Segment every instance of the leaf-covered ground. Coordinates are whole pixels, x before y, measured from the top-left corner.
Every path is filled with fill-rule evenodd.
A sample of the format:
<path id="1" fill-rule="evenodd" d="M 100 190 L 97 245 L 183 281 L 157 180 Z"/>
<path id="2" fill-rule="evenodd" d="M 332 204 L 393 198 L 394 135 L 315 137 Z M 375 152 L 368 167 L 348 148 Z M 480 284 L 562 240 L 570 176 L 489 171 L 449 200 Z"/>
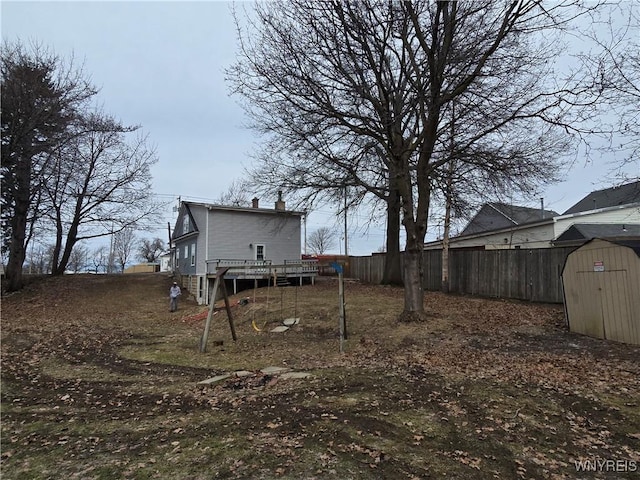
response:
<path id="1" fill-rule="evenodd" d="M 343 353 L 339 353 L 337 282 L 323 278 L 314 286 L 248 290 L 232 298 L 238 341 L 233 343 L 224 310 L 215 314 L 206 354 L 198 353 L 198 343 L 204 327 L 203 308 L 183 297 L 178 313 L 168 313 L 169 277 L 159 275 L 71 276 L 40 281 L 2 300 L 2 479 L 210 479 L 215 478 L 286 479 L 509 479 L 638 478 L 640 474 L 640 348 L 580 336 L 565 331 L 561 307 L 427 293 L 424 300 L 430 321 L 423 324 L 397 324 L 403 298 L 401 289 L 346 282 L 348 336 Z M 312 373 L 312 377 L 294 380 L 258 372 L 269 365 Z M 197 384 L 204 379 L 239 370 L 254 372 L 210 385 Z M 301 322 L 285 333 L 270 333 L 272 327 L 295 315 Z"/>

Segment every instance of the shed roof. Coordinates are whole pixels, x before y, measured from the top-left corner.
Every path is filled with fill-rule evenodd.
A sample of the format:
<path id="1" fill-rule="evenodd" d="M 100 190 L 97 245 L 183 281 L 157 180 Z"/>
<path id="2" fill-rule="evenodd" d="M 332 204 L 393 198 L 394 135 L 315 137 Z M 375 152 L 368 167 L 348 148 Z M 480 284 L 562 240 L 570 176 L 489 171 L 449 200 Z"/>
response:
<path id="1" fill-rule="evenodd" d="M 570 253 L 569 256 L 573 255 L 576 252 L 586 245 L 594 241 L 598 240 L 608 242 L 617 245 L 629 248 L 640 258 L 640 237 L 634 237 L 636 238 L 624 239 L 611 239 L 595 238 L 591 239 L 579 248 Z M 565 264 L 566 267 L 566 261 Z"/>
<path id="2" fill-rule="evenodd" d="M 632 204 L 640 201 L 640 181 L 596 191 L 590 193 L 563 213 L 563 215 L 604 208 Z"/>
<path id="3" fill-rule="evenodd" d="M 587 241 L 582 245 L 574 250 L 566 256 L 561 272 L 563 272 L 560 274 L 564 277 L 566 267 L 569 261 L 570 257 L 580 251 L 584 247 L 592 242 L 597 241 L 602 241 L 628 248 L 630 248 L 640 259 L 640 237 L 635 238 L 622 240 L 612 239 L 593 238 Z"/>
<path id="4" fill-rule="evenodd" d="M 634 251 L 636 255 L 640 258 L 640 238 L 635 238 L 637 239 L 621 240 L 612 240 L 611 242 L 616 244 L 630 248 Z"/>

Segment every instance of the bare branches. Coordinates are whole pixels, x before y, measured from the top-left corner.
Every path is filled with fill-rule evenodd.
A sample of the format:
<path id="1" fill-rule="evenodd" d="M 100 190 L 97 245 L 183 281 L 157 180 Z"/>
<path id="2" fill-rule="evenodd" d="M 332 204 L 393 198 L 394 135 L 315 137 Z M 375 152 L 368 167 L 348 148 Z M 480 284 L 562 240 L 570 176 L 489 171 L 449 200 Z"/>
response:
<path id="1" fill-rule="evenodd" d="M 37 46 L 28 52 L 21 44 L 2 46 L 2 201 L 3 231 L 10 233 L 8 276 L 13 279 L 11 288 L 18 288 L 27 245 L 37 228 L 41 234 L 53 236 L 52 269 L 53 274 L 63 273 L 71 257 L 75 245 L 81 240 L 110 234 L 134 226 L 157 211 L 151 198 L 150 167 L 156 160 L 155 153 L 142 135 L 130 141 L 127 137 L 139 127 L 125 127 L 111 117 L 93 109 L 89 103 L 96 91 L 81 70 Z"/>
<path id="2" fill-rule="evenodd" d="M 81 69 L 77 69 L 72 62 L 65 63 L 39 45 L 33 45 L 28 50 L 20 44 L 4 42 L 1 49 L 2 99 L 2 211 L 3 246 L 9 250 L 9 261 L 7 267 L 7 289 L 18 290 L 22 284 L 22 270 L 28 244 L 33 235 L 34 227 L 44 212 L 42 189 L 44 178 L 42 174 L 47 165 L 49 154 L 65 137 L 71 124 L 75 121 L 79 112 L 95 94 L 96 90 L 85 80 Z"/>
<path id="3" fill-rule="evenodd" d="M 577 57 L 583 70 L 596 87 L 601 100 L 594 116 L 599 122 L 592 122 L 606 142 L 599 150 L 604 156 L 608 157 L 612 170 L 618 181 L 626 181 L 637 177 L 640 154 L 640 8 L 636 2 L 618 2 L 595 15 L 588 29 L 581 32 L 593 46 L 590 50 L 579 53 Z"/>
<path id="4" fill-rule="evenodd" d="M 482 192 L 481 183 L 486 182 L 497 191 L 516 188 L 527 191 L 553 178 L 559 155 L 575 137 L 585 134 L 583 121 L 599 100 L 588 77 L 577 71 L 565 78 L 555 74 L 553 56 L 563 48 L 559 35 L 582 15 L 592 15 L 596 6 L 582 6 L 580 1 L 568 0 L 548 6 L 537 0 L 515 0 L 507 2 L 379 2 L 372 0 L 356 2 L 291 0 L 258 4 L 250 20 L 251 34 L 240 33 L 241 56 L 227 73 L 236 93 L 242 95 L 257 131 L 264 135 L 266 146 L 252 174 L 257 181 L 295 191 L 304 201 L 337 200 L 342 186 L 349 185 L 362 202 L 368 194 L 387 201 L 390 217 L 400 214 L 406 234 L 406 249 L 410 254 L 404 278 L 413 291 L 406 294 L 406 309 L 422 311 L 419 263 L 435 187 L 451 182 L 451 174 L 473 185 L 472 190 Z M 455 104 L 458 111 L 452 152 L 449 119 Z M 456 169 L 450 171 L 454 156 Z"/>
<path id="5" fill-rule="evenodd" d="M 322 255 L 335 246 L 335 234 L 329 227 L 321 227 L 310 233 L 307 243 L 311 251 L 315 255 Z"/>

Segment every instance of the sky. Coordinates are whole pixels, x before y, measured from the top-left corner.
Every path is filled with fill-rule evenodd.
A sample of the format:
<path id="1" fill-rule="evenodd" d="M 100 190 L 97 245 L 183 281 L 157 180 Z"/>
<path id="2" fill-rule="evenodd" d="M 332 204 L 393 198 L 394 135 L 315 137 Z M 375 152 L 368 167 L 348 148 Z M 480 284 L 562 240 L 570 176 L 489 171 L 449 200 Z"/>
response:
<path id="1" fill-rule="evenodd" d="M 237 47 L 235 26 L 231 13 L 232 3 L 219 1 L 177 2 L 96 2 L 35 2 L 3 0 L 0 4 L 2 40 L 40 43 L 64 58 L 74 57 L 76 63 L 84 65 L 84 72 L 100 90 L 98 101 L 105 111 L 129 125 L 140 125 L 157 152 L 158 161 L 152 169 L 154 194 L 168 205 L 154 232 L 142 236 L 160 236 L 166 241 L 166 224 L 175 220 L 173 209 L 179 198 L 213 203 L 250 165 L 252 152 L 260 147 L 255 133 L 246 127 L 247 120 L 237 98 L 231 96 L 224 72 L 235 60 Z M 541 193 L 546 208 L 563 212 L 593 190 L 611 186 L 606 160 L 586 163 L 578 158 L 562 175 L 565 181 L 548 187 Z M 358 213 L 349 217 L 348 242 L 350 255 L 370 255 L 384 244 L 384 223 L 368 225 L 367 213 Z M 307 225 L 308 234 L 322 226 L 335 227 L 337 232 L 334 253 L 342 253 L 343 240 L 339 240 L 343 223 L 329 205 L 309 214 Z M 272 207 L 276 192 L 273 198 L 261 198 L 261 206 Z M 436 238 L 439 230 L 435 227 L 428 231 L 427 240 Z M 539 203 L 525 206 L 539 207 Z"/>

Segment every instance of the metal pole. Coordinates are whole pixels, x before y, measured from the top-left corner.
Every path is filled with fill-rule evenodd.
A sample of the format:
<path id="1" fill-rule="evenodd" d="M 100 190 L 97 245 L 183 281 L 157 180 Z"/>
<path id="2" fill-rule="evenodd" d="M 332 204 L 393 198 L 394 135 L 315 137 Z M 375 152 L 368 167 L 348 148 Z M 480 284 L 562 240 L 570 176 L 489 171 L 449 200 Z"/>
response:
<path id="1" fill-rule="evenodd" d="M 347 187 L 345 184 L 344 191 L 344 246 L 345 256 L 348 256 L 348 249 L 347 230 L 348 232 L 347 225 Z"/>
<path id="2" fill-rule="evenodd" d="M 339 349 L 340 353 L 344 353 L 345 321 L 344 294 L 344 288 L 343 275 L 340 271 L 338 275 L 339 283 L 339 322 L 340 340 Z"/>

